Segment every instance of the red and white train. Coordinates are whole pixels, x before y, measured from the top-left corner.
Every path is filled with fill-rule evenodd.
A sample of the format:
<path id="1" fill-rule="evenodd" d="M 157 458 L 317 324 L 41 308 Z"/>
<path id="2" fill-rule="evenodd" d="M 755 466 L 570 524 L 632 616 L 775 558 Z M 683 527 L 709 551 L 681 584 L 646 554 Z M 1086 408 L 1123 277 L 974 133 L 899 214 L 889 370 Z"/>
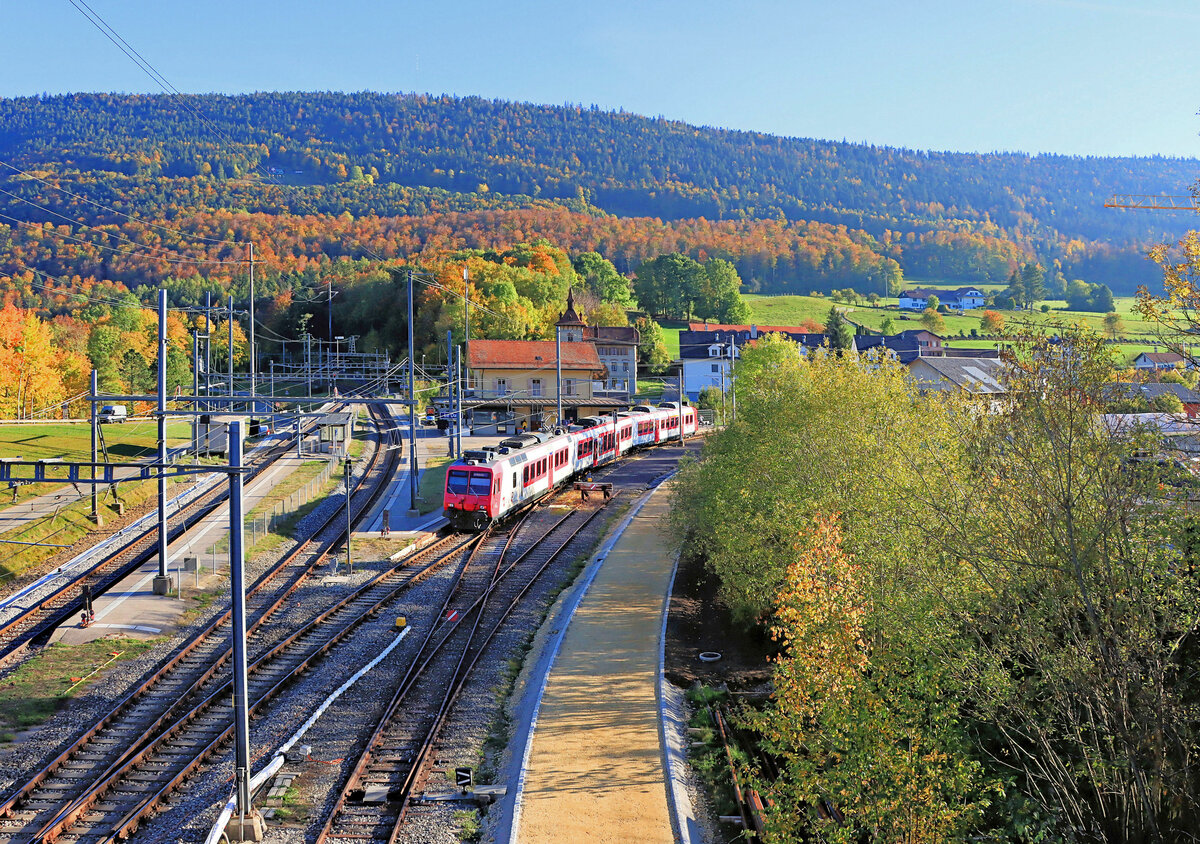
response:
<path id="1" fill-rule="evenodd" d="M 463 457 L 448 467 L 444 495 L 444 514 L 454 528 L 462 530 L 481 530 L 531 500 L 537 498 L 583 472 L 616 460 L 631 450 L 679 440 L 682 432 L 684 437 L 696 434 L 698 423 L 696 408 L 669 402 L 655 408 L 642 404 L 613 416 L 584 417 L 561 433 L 525 433 L 502 440 L 494 447 L 464 451 Z"/>

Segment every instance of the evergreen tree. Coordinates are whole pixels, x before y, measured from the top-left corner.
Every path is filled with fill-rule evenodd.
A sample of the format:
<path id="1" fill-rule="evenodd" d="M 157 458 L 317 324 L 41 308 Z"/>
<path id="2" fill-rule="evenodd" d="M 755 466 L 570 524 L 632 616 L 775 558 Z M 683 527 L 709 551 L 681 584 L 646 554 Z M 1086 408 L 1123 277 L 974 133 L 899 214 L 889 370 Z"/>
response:
<path id="1" fill-rule="evenodd" d="M 826 331 L 829 347 L 840 352 L 851 349 L 853 345 L 854 329 L 836 307 L 831 307 L 826 322 Z"/>
<path id="2" fill-rule="evenodd" d="M 1023 293 L 1023 301 L 1026 309 L 1033 309 L 1033 304 L 1046 298 L 1044 272 L 1041 266 L 1035 263 L 1027 263 L 1022 266 L 1020 278 L 1020 282 Z"/>

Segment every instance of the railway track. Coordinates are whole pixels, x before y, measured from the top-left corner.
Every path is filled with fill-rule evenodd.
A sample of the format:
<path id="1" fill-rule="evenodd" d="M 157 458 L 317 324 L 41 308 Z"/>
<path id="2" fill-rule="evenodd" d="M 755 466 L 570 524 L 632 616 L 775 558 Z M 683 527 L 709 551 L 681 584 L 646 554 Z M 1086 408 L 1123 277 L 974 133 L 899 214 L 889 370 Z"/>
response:
<path id="1" fill-rule="evenodd" d="M 119 582 L 157 554 L 157 524 L 146 528 L 90 567 L 80 571 L 78 575 L 52 588 L 50 592 L 32 600 L 31 604 L 0 625 L 0 663 L 21 648 L 76 616 L 83 608 L 82 587 L 90 586 L 93 597 L 97 597 Z M 174 526 L 169 526 L 168 542 L 173 542 L 217 510 L 228 498 L 227 486 L 219 483 L 210 490 L 196 497 L 171 516 Z M 291 450 L 287 445 L 274 446 L 257 459 L 247 479 L 247 484 Z"/>
<path id="2" fill-rule="evenodd" d="M 538 579 L 602 509 L 569 512 L 534 539 L 520 538 L 521 526 L 514 528 L 506 537 L 486 536 L 449 591 L 437 616 L 439 622 L 431 627 L 348 777 L 317 839 L 317 843 L 369 840 L 396 842 L 414 797 L 427 780 L 441 729 L 483 652 Z"/>
<path id="3" fill-rule="evenodd" d="M 145 782 L 158 782 L 177 761 L 183 774 L 170 781 L 176 784 L 203 759 L 205 747 L 178 740 L 184 724 L 216 724 L 222 703 L 227 708 L 229 637 L 229 611 L 224 612 L 182 646 L 142 684 L 0 804 L 0 841 L 51 841 L 67 831 L 77 840 L 106 840 L 126 834 L 171 786 L 153 790 L 144 804 L 130 796 L 146 791 Z M 345 534 L 343 512 L 334 512 L 310 538 L 300 543 L 247 592 L 251 632 L 260 633 Z M 252 680 L 277 689 L 282 663 L 315 644 L 309 633 L 295 632 L 287 649 L 278 643 L 252 642 Z M 397 433 L 388 429 L 351 503 L 361 519 L 385 488 L 400 454 L 389 446 Z M 297 664 L 302 667 L 332 643 L 320 644 Z M 154 749 L 166 746 L 169 761 L 152 761 Z M 330 620 L 334 610 L 319 615 L 305 630 Z M 368 596 L 350 596 L 361 604 Z M 183 759 L 193 750 L 201 751 L 190 759 Z"/>

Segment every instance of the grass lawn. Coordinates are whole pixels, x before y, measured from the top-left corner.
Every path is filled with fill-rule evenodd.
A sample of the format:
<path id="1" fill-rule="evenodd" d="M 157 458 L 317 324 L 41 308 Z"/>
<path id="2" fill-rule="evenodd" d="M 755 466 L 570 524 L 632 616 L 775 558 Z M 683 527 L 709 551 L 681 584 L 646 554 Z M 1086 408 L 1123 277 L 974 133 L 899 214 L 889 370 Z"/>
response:
<path id="1" fill-rule="evenodd" d="M 920 328 L 921 324 L 918 313 L 897 311 L 894 299 L 891 307 L 837 303 L 826 297 L 798 296 L 765 296 L 749 294 L 743 297 L 750 307 L 754 324 L 764 325 L 795 326 L 809 318 L 824 325 L 831 307 L 836 306 L 854 321 L 876 330 L 890 317 L 896 331 Z M 1035 328 L 1060 322 L 1083 325 L 1100 334 L 1104 334 L 1103 314 L 1067 310 L 1065 300 L 1051 300 L 1045 303 L 1050 306 L 1049 312 L 1033 311 L 1001 311 L 1010 330 L 1022 325 L 1028 325 Z M 1124 326 L 1121 331 L 1120 355 L 1127 362 L 1141 352 L 1152 349 L 1155 328 L 1133 312 L 1134 297 L 1116 297 L 1115 310 L 1121 315 Z M 942 333 L 951 346 L 982 348 L 990 347 L 993 342 L 970 340 L 971 330 L 979 333 L 983 308 L 963 315 L 944 314 L 945 329 Z M 922 281 L 922 286 L 932 286 Z"/>
<path id="2" fill-rule="evenodd" d="M 72 461 L 86 461 L 90 459 L 90 425 L 75 423 L 18 423 L 8 424 L 0 423 L 0 457 L 22 457 L 26 459 L 57 457 Z M 137 420 L 119 424 L 107 424 L 102 426 L 110 460 L 126 462 L 150 456 L 154 453 L 157 441 L 157 422 L 152 420 Z M 169 421 L 167 427 L 168 446 L 176 446 L 187 442 L 191 436 L 189 422 Z"/>
<path id="3" fill-rule="evenodd" d="M 53 644 L 41 650 L 7 676 L 0 692 L 0 740 L 11 741 L 13 732 L 42 724 L 71 698 L 102 678 L 104 669 L 117 662 L 137 657 L 157 643 L 152 639 L 105 638 L 77 645 Z"/>

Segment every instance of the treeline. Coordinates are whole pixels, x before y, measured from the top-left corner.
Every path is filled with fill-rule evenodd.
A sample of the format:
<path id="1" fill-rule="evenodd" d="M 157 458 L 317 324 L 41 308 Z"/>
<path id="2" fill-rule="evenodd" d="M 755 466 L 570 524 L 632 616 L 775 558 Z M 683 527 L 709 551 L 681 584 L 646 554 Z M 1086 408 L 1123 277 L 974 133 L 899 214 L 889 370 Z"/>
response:
<path id="1" fill-rule="evenodd" d="M 718 257 L 733 264 L 747 291 L 809 293 L 848 286 L 881 292 L 898 290 L 904 278 L 900 263 L 906 254 L 936 252 L 945 234 L 907 235 L 885 232 L 883 240 L 833 224 L 771 220 L 713 221 L 701 219 L 670 222 L 579 212 L 554 206 L 519 209 L 453 212 L 407 217 L 301 216 L 220 212 L 202 212 L 164 226 L 156 222 L 129 221 L 83 228 L 66 224 L 20 224 L 0 219 L 0 271 L 14 277 L 31 268 L 79 286 L 119 284 L 131 289 L 162 285 L 165 279 L 192 279 L 196 285 L 238 286 L 247 274 L 248 243 L 255 243 L 256 272 L 264 284 L 276 284 L 279 277 L 314 269 L 323 272 L 339 261 L 372 257 L 396 261 L 416 255 L 437 255 L 464 249 L 503 249 L 520 241 L 546 239 L 575 255 L 594 251 L 605 255 L 622 273 L 631 274 L 645 261 L 675 251 L 701 262 Z M 985 234 L 957 235 L 964 259 L 989 268 L 986 278 L 1003 281 L 1022 255 L 1014 244 Z"/>
<path id="2" fill-rule="evenodd" d="M 432 215 L 477 210 L 545 209 L 549 205 L 630 218 L 652 239 L 655 227 L 681 222 L 819 224 L 891 246 L 879 252 L 911 276 L 1002 282 L 1017 261 L 1061 262 L 1064 275 L 1105 283 L 1120 293 L 1156 279 L 1141 257 L 1142 244 L 1178 239 L 1187 218 L 1123 213 L 1102 207 L 1110 193 L 1179 192 L 1194 179 L 1193 166 L 1185 160 L 931 153 L 693 127 L 681 123 L 595 109 L 538 106 L 470 98 L 324 93 L 265 93 L 250 95 L 185 97 L 85 94 L 0 100 L 0 157 L 45 182 L 0 173 L 4 189 L 77 221 L 118 223 L 120 218 L 100 205 L 157 222 L 181 223 L 193 214 L 232 210 L 299 217 Z M 798 292 L 843 268 L 834 260 L 813 270 L 802 255 L 779 242 L 764 244 L 765 255 L 720 256 L 759 264 L 738 269 L 748 284 L 767 290 Z M 10 196 L 0 196 L 0 213 L 23 220 L 67 222 Z M 636 255 L 625 267 L 616 253 L 610 255 L 625 272 L 648 256 Z M 49 186 L 68 188 L 76 197 L 62 195 Z M 219 135 L 190 108 L 201 110 Z"/>
<path id="3" fill-rule="evenodd" d="M 157 313 L 146 309 L 127 293 L 123 298 L 92 302 L 76 316 L 59 315 L 47 320 L 36 312 L 7 302 L 0 306 L 0 418 L 55 417 L 66 413 L 85 414 L 88 404 L 79 398 L 88 390 L 91 370 L 97 369 L 100 389 L 116 393 L 147 393 L 156 391 L 158 328 Z M 168 319 L 167 377 L 169 389 L 191 388 L 190 339 L 190 324 L 173 312 Z M 217 361 L 226 355 L 227 341 L 215 338 L 214 354 Z M 245 342 L 240 331 L 235 331 L 235 344 Z M 237 347 L 234 354 L 244 354 L 244 348 Z"/>
<path id="4" fill-rule="evenodd" d="M 776 768 L 749 772 L 765 797 L 769 841 L 1183 841 L 1200 825 L 1200 778 L 1192 761 L 1200 730 L 1200 689 L 1194 668 L 1200 630 L 1197 525 L 1189 510 L 1196 479 L 1165 461 L 1154 461 L 1153 437 L 1135 430 L 1115 433 L 1096 423 L 1115 373 L 1103 340 L 1065 327 L 1057 337 L 1017 340 L 1001 407 L 982 413 L 970 400 L 936 390 L 922 396 L 898 364 L 827 355 L 806 359 L 776 334 L 745 350 L 736 370 L 737 421 L 708 440 L 703 459 L 682 470 L 672 513 L 687 553 L 700 554 L 719 578 L 722 591 L 743 620 L 768 625 L 782 648 L 768 706 L 741 712 Z"/>

